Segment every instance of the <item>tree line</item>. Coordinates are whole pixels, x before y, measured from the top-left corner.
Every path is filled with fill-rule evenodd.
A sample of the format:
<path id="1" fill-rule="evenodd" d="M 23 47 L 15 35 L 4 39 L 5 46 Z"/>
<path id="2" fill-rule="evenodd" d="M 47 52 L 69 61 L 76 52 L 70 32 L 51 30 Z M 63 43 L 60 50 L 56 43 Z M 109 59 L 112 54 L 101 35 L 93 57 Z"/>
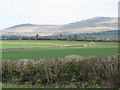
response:
<path id="1" fill-rule="evenodd" d="M 64 35 L 62 34 L 50 36 L 41 36 L 38 34 L 34 35 L 36 36 L 19 36 L 15 35 L 3 36 L 0 37 L 1 40 L 55 40 L 70 41 L 96 41 L 101 42 L 105 42 L 109 41 L 107 42 L 112 41 L 116 42 L 120 41 L 120 38 L 119 40 L 116 36 L 113 38 L 102 38 L 102 39 L 94 37 L 95 36 L 82 36 L 79 34 Z"/>

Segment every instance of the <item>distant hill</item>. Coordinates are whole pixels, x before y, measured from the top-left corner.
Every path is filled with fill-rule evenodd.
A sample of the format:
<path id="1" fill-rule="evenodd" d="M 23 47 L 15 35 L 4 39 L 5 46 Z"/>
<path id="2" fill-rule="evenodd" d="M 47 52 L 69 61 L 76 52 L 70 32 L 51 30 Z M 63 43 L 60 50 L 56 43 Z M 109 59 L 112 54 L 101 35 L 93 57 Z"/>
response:
<path id="1" fill-rule="evenodd" d="M 28 23 L 26 24 L 22 24 L 13 26 L 9 28 L 6 29 L 18 28 L 23 27 L 24 27 L 37 26 L 39 25 L 37 25 Z"/>
<path id="2" fill-rule="evenodd" d="M 62 28 L 64 29 L 68 29 L 75 28 L 73 29 L 80 28 L 93 27 L 117 27 L 117 18 L 105 17 L 97 17 L 93 18 L 85 20 L 78 22 L 72 23 L 65 25 L 64 24 Z"/>
<path id="3" fill-rule="evenodd" d="M 81 33 L 80 36 L 83 37 L 90 37 L 88 36 L 93 37 L 95 37 L 99 39 L 109 38 L 108 39 L 114 38 L 119 36 L 118 33 L 120 33 L 120 30 L 112 30 L 110 31 L 106 31 L 94 33 Z"/>
<path id="4" fill-rule="evenodd" d="M 31 23 L 16 25 L 2 30 L 2 34 L 5 35 L 24 35 L 29 36 L 39 34 L 41 36 L 48 36 L 58 34 L 69 34 L 69 33 L 71 34 L 86 33 L 101 32 L 106 31 L 117 30 L 118 23 L 117 18 L 109 17 L 96 17 L 89 19 L 80 21 L 78 22 L 71 23 L 63 25 L 43 25 L 29 24 Z"/>

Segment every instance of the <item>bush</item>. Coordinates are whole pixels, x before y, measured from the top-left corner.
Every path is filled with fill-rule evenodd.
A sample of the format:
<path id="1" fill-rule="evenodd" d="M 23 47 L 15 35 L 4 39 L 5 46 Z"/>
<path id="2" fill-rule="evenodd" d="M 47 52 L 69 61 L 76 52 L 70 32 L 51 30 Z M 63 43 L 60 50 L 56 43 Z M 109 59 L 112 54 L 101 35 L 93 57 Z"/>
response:
<path id="1" fill-rule="evenodd" d="M 20 85 L 34 85 L 37 87 L 71 87 L 75 88 L 94 87 L 104 87 L 115 88 L 120 86 L 119 84 L 120 82 L 118 78 L 119 78 L 119 72 L 118 74 L 119 67 L 118 58 L 117 56 L 109 57 L 80 57 L 74 58 L 70 56 L 67 57 L 63 59 L 56 58 L 58 59 L 39 60 L 27 60 L 11 61 L 7 60 L 1 61 L 2 63 L 2 77 L 3 83 L 6 83 Z"/>

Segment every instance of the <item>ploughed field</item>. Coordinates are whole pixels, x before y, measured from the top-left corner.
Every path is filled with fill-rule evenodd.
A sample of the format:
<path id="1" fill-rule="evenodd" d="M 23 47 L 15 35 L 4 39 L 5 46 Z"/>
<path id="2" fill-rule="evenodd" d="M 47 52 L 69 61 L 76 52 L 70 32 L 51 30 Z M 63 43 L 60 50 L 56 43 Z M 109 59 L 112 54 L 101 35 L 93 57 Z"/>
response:
<path id="1" fill-rule="evenodd" d="M 77 41 L 58 41 L 48 40 L 50 41 L 44 40 L 3 40 L 2 42 L 2 46 L 0 46 L 1 49 L 3 49 L 2 52 L 2 60 L 15 60 L 26 59 L 35 60 L 42 59 L 59 58 L 63 58 L 70 55 L 88 56 L 110 56 L 117 55 L 118 53 L 118 48 L 117 43 L 113 42 L 93 42 Z"/>

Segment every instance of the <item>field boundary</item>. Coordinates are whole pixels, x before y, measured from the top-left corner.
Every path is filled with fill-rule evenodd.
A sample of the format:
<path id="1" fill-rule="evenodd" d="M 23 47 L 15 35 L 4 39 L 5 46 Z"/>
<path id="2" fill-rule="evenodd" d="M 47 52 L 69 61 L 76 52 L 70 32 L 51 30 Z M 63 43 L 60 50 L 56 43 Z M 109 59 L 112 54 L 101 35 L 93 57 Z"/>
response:
<path id="1" fill-rule="evenodd" d="M 93 46 L 108 46 L 119 45 L 117 44 L 106 44 L 102 45 L 64 45 L 51 47 L 28 47 L 16 48 L 0 48 L 0 50 L 8 50 L 21 49 L 27 49 L 40 48 L 57 48 L 70 47 L 86 47 L 90 46 L 88 47 Z"/>
<path id="2" fill-rule="evenodd" d="M 20 43 L 16 42 L 18 43 L 14 42 L 12 43 L 10 42 L 2 42 L 2 44 L 49 44 L 47 45 L 51 44 L 50 45 L 53 43 Z"/>

